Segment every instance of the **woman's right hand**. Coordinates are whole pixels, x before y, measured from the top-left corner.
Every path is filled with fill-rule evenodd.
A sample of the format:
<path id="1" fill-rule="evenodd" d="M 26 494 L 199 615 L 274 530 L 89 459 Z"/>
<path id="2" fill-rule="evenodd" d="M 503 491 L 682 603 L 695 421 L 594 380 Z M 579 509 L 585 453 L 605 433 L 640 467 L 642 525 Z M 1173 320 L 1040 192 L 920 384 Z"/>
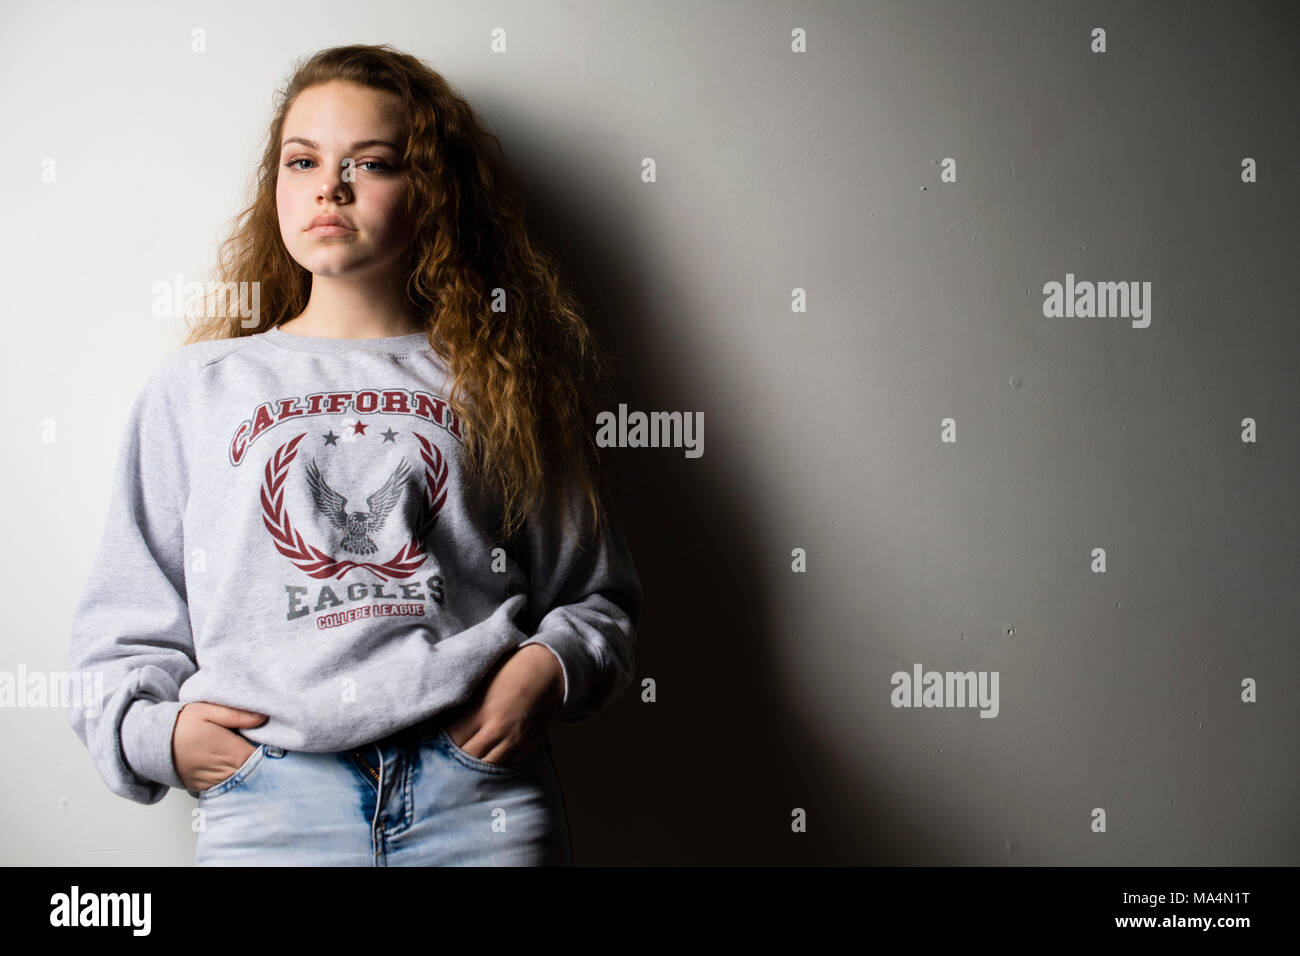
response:
<path id="1" fill-rule="evenodd" d="M 233 775 L 257 748 L 237 732 L 226 728 L 253 727 L 265 722 L 267 715 L 206 702 L 188 702 L 179 710 L 172 736 L 172 755 L 176 772 L 188 790 L 196 792 L 206 790 Z"/>

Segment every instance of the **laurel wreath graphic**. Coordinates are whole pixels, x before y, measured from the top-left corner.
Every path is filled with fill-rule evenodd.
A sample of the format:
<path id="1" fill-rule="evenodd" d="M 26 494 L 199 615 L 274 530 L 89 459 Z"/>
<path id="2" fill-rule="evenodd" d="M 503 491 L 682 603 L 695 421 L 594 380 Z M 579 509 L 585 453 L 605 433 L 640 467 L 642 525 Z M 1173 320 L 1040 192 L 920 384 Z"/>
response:
<path id="1" fill-rule="evenodd" d="M 356 567 L 372 572 L 382 580 L 410 576 L 428 556 L 421 542 L 432 528 L 446 500 L 448 468 L 440 449 L 417 432 L 414 436 L 421 447 L 421 456 L 425 464 L 425 507 L 409 542 L 388 561 L 381 564 L 335 559 L 305 541 L 300 533 L 294 529 L 283 503 L 283 489 L 290 465 L 296 456 L 299 444 L 307 433 L 302 433 L 278 447 L 267 461 L 261 493 L 264 523 L 274 540 L 277 550 L 302 571 L 316 579 L 339 578 Z"/>

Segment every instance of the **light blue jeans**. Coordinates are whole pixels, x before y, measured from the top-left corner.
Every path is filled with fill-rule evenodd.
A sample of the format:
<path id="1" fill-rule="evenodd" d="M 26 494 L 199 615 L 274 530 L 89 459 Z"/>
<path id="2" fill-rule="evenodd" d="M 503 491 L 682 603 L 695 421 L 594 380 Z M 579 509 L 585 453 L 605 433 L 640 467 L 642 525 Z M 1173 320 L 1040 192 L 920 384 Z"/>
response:
<path id="1" fill-rule="evenodd" d="M 382 740 L 342 753 L 306 753 L 260 744 L 233 776 L 198 794 L 201 822 L 195 849 L 195 865 L 344 866 L 572 866 L 572 857 L 566 812 L 548 735 L 535 751 L 517 764 L 503 765 L 479 760 L 454 745 L 437 716 Z"/>

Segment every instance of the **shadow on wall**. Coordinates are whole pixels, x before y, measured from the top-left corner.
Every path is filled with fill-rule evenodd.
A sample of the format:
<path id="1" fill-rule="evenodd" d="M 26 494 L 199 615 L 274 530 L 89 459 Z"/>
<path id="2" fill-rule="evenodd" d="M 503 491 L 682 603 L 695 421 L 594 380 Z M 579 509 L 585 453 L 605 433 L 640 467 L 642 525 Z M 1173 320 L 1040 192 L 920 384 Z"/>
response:
<path id="1" fill-rule="evenodd" d="M 742 487 L 723 487 L 720 470 L 710 466 L 706 456 L 687 460 L 682 449 L 644 448 L 607 450 L 607 479 L 645 590 L 633 687 L 595 720 L 579 726 L 556 725 L 551 736 L 570 821 L 575 865 L 932 865 L 952 862 L 942 846 L 908 820 L 887 786 L 865 786 L 803 727 L 784 697 L 776 634 L 755 535 L 765 507 Z M 526 193 L 533 232 L 556 254 L 600 342 L 618 364 L 612 398 L 632 409 L 704 411 L 706 437 L 714 409 L 687 409 L 681 397 L 703 391 L 680 377 L 677 370 L 709 363 L 675 361 L 674 346 L 645 303 L 661 300 L 629 252 L 634 225 L 617 235 L 594 235 L 585 203 L 554 194 L 554 178 L 533 175 L 507 147 L 507 156 Z M 800 806 L 810 820 L 807 833 L 791 832 L 791 813 Z M 746 374 L 721 357 L 713 366 L 721 377 Z M 655 679 L 657 702 L 642 702 L 641 680 Z M 492 104 L 492 115 L 509 114 L 510 104 Z M 527 128 L 527 118 L 514 117 L 510 128 Z"/>

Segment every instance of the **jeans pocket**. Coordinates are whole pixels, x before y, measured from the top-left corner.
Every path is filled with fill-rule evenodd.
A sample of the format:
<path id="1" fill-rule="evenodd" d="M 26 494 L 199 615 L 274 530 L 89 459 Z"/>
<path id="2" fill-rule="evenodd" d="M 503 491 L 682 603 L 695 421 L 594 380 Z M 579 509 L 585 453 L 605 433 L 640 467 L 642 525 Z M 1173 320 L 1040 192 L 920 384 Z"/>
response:
<path id="1" fill-rule="evenodd" d="M 477 772 L 494 775 L 504 775 L 516 773 L 526 768 L 542 757 L 549 747 L 549 737 L 543 739 L 533 752 L 521 761 L 509 764 L 494 763 L 472 756 L 456 745 L 445 729 L 440 726 L 438 733 L 445 751 L 462 765 Z"/>
<path id="2" fill-rule="evenodd" d="M 229 791 L 239 786 L 246 781 L 262 761 L 267 749 L 266 745 L 260 743 L 244 762 L 233 774 L 211 787 L 197 793 L 199 799 L 209 799 Z"/>

